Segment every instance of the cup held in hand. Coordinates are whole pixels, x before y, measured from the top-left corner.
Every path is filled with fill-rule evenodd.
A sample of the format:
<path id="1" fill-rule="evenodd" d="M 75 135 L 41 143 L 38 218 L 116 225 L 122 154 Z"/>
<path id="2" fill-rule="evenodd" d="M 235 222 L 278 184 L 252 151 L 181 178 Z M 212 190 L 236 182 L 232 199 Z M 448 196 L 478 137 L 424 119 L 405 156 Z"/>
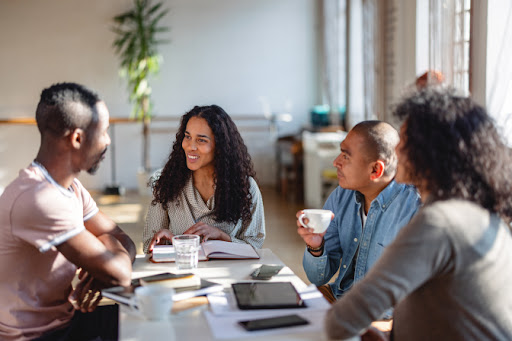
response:
<path id="1" fill-rule="evenodd" d="M 309 228 L 313 228 L 314 233 L 323 233 L 328 227 L 331 221 L 333 212 L 329 210 L 317 209 L 305 209 L 298 219 L 300 223 L 303 227 Z M 308 218 L 308 223 L 307 226 L 304 222 L 304 218 Z"/>

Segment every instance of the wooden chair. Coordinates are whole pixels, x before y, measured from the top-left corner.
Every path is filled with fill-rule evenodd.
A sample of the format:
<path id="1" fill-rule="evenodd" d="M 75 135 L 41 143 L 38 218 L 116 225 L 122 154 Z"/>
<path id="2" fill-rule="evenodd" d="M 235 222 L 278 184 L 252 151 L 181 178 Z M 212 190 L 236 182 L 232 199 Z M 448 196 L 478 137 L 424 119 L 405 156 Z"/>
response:
<path id="1" fill-rule="evenodd" d="M 283 199 L 287 200 L 290 198 L 299 203 L 304 200 L 303 162 L 303 151 L 302 140 L 294 135 L 279 137 L 276 143 L 277 178 L 276 181 L 278 191 L 281 195 Z"/>

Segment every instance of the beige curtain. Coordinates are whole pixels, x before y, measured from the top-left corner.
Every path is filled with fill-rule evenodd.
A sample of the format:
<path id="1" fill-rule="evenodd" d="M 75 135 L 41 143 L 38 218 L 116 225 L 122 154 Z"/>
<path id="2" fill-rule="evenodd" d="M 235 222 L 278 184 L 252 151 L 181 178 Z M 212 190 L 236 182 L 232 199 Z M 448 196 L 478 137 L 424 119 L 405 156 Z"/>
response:
<path id="1" fill-rule="evenodd" d="M 340 125 L 339 116 L 339 107 L 344 104 L 345 100 L 345 27 L 345 0 L 321 0 L 322 47 L 322 95 L 323 99 L 330 107 L 330 123 L 333 125 Z"/>
<path id="2" fill-rule="evenodd" d="M 377 110 L 377 90 L 378 88 L 377 75 L 379 67 L 379 42 L 378 29 L 379 25 L 378 6 L 377 0 L 363 0 L 363 25 L 362 29 L 363 35 L 363 61 L 364 115 L 364 119 L 368 120 L 377 118 L 383 120 L 384 111 Z"/>
<path id="3" fill-rule="evenodd" d="M 454 75 L 455 57 L 454 52 L 455 30 L 455 2 L 458 0 L 429 0 L 429 69 L 442 72 L 444 76 L 446 84 L 456 86 L 454 83 Z M 456 62 L 461 63 L 460 58 Z"/>

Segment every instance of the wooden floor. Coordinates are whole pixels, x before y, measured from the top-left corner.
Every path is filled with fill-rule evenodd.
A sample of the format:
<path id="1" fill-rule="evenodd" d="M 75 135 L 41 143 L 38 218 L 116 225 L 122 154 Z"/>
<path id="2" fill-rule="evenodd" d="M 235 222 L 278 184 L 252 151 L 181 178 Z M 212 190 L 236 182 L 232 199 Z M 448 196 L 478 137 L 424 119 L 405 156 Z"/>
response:
<path id="1" fill-rule="evenodd" d="M 302 266 L 302 258 L 305 246 L 304 242 L 298 235 L 296 231 L 295 215 L 297 211 L 303 208 L 303 203 L 295 203 L 290 200 L 284 200 L 274 188 L 266 188 L 261 188 L 264 204 L 266 224 L 266 231 L 267 235 L 264 243 L 263 248 L 269 248 L 289 267 L 304 281 L 309 284 Z M 92 193 L 101 210 L 108 215 L 121 226 L 126 233 L 133 239 L 137 247 L 137 252 L 142 254 L 142 234 L 147 208 L 152 198 L 145 196 L 141 196 L 134 192 L 129 192 L 123 196 L 111 196 Z"/>

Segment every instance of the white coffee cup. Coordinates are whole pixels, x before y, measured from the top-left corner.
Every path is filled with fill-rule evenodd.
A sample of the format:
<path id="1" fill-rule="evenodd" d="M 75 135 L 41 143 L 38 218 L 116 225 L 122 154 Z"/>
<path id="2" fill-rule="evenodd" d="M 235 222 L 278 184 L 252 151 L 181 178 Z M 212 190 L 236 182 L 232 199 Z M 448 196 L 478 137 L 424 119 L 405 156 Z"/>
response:
<path id="1" fill-rule="evenodd" d="M 303 227 L 309 228 L 313 228 L 315 233 L 323 233 L 328 227 L 332 219 L 333 212 L 329 210 L 317 209 L 305 209 L 298 219 L 300 223 Z M 303 219 L 308 218 L 308 224 L 306 225 Z"/>
<path id="2" fill-rule="evenodd" d="M 130 304 L 131 307 L 134 312 L 150 320 L 162 320 L 169 317 L 173 304 L 173 296 L 175 292 L 173 288 L 157 285 L 152 285 L 150 286 L 142 286 L 135 289 L 135 294 Z"/>

